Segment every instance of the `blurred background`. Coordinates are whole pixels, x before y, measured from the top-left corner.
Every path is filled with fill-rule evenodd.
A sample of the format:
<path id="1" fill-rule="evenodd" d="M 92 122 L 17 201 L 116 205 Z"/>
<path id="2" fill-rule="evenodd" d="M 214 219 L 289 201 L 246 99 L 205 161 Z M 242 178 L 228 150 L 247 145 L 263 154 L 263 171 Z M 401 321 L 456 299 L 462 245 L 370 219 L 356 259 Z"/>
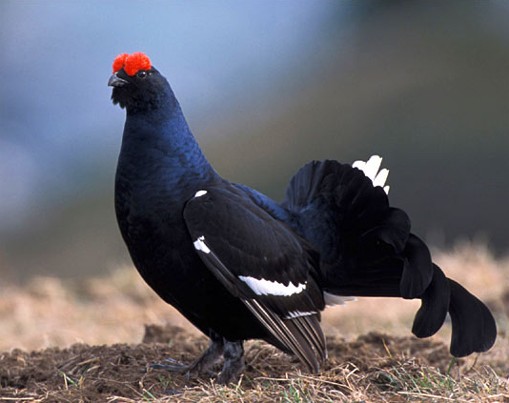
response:
<path id="1" fill-rule="evenodd" d="M 0 274 L 3 281 L 23 281 L 34 275 L 56 275 L 75 279 L 106 272 L 130 261 L 116 226 L 113 208 L 113 183 L 125 112 L 110 104 L 110 89 L 106 86 L 116 54 L 143 50 L 171 83 L 197 139 L 220 174 L 232 180 L 245 183 L 279 200 L 291 175 L 308 160 L 329 158 L 349 162 L 379 153 L 390 170 L 391 203 L 405 209 L 412 218 L 414 231 L 436 247 L 447 248 L 463 239 L 484 243 L 498 255 L 508 254 L 509 240 L 507 236 L 509 189 L 509 1 L 482 1 L 450 0 L 443 2 L 380 0 L 321 2 L 306 0 L 278 2 L 267 0 L 237 1 L 95 1 L 81 2 L 4 0 L 0 2 L 0 216 Z"/>

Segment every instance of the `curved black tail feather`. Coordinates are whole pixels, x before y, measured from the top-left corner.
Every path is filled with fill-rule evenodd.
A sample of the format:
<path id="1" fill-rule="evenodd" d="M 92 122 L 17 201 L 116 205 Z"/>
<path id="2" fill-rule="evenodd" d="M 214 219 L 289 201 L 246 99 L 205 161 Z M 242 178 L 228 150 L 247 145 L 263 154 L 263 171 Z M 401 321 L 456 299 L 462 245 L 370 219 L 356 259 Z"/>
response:
<path id="1" fill-rule="evenodd" d="M 459 357 L 488 350 L 494 343 L 496 336 L 496 326 L 492 315 L 484 304 L 455 281 L 448 279 L 439 267 L 433 263 L 429 249 L 423 241 L 410 232 L 410 221 L 404 211 L 390 206 L 382 185 L 374 186 L 374 178 L 351 166 L 333 161 L 313 162 L 306 165 L 292 178 L 287 193 L 287 200 L 282 204 L 296 216 L 295 229 L 320 252 L 323 281 L 322 287 L 326 292 L 341 296 L 374 296 L 401 297 L 407 299 L 419 298 L 422 302 L 414 320 L 412 331 L 417 337 L 428 337 L 436 333 L 442 326 L 449 311 L 452 324 L 451 354 Z"/>
<path id="2" fill-rule="evenodd" d="M 430 284 L 424 293 L 420 297 L 422 304 L 415 317 L 412 329 L 412 333 L 416 336 L 420 338 L 428 337 L 433 335 L 440 329 L 444 322 L 449 308 L 450 297 L 451 293 L 448 279 L 437 265 L 433 264 L 433 277 Z"/>
<path id="3" fill-rule="evenodd" d="M 475 352 L 483 352 L 489 350 L 493 345 L 496 339 L 497 331 L 495 321 L 489 309 L 478 299 L 459 284 L 453 280 L 449 279 L 451 291 L 451 296 L 449 306 L 449 311 L 452 323 L 452 333 L 450 350 L 452 355 L 459 357 L 465 356 Z"/>
<path id="4" fill-rule="evenodd" d="M 410 234 L 405 247 L 402 253 L 404 257 L 404 267 L 400 283 L 401 297 L 406 299 L 410 299 L 418 297 L 428 288 L 434 276 L 434 271 L 430 253 L 423 241 L 413 234 Z"/>

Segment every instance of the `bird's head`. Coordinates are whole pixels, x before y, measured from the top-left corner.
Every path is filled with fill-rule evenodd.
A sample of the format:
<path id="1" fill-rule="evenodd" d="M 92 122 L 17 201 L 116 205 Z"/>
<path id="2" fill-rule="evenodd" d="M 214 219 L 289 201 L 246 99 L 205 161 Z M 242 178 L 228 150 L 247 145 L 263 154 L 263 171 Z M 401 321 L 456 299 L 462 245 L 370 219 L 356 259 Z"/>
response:
<path id="1" fill-rule="evenodd" d="M 116 57 L 112 65 L 113 73 L 108 82 L 108 86 L 113 87 L 112 94 L 112 100 L 114 104 L 119 104 L 121 108 L 125 108 L 129 111 L 135 111 L 155 109 L 160 106 L 167 96 L 169 92 L 169 86 L 165 78 L 153 67 L 149 58 L 144 53 L 138 52 L 130 54 L 121 54 Z"/>

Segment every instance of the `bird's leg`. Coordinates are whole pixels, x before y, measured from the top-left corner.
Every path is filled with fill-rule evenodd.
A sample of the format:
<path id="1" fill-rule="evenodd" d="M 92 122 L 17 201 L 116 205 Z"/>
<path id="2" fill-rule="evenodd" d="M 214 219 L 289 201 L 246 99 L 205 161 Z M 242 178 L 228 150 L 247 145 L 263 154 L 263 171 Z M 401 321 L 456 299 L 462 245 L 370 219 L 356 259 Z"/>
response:
<path id="1" fill-rule="evenodd" d="M 223 368 L 217 378 L 217 382 L 220 384 L 227 384 L 234 381 L 238 379 L 244 368 L 245 367 L 243 341 L 238 341 L 232 342 L 225 340 L 224 343 L 224 363 Z"/>
<path id="2" fill-rule="evenodd" d="M 171 358 L 165 359 L 163 363 L 152 364 L 152 368 L 157 369 L 163 369 L 171 372 L 184 373 L 188 376 L 201 374 L 209 370 L 220 358 L 223 353 L 223 349 L 224 343 L 222 337 L 212 337 L 209 345 L 205 352 L 191 364 L 185 364 Z"/>
<path id="3" fill-rule="evenodd" d="M 187 371 L 188 375 L 200 374 L 204 373 L 210 369 L 220 358 L 223 353 L 224 349 L 224 343 L 222 338 L 211 339 L 209 346 L 202 355 L 191 364 L 189 366 Z"/>

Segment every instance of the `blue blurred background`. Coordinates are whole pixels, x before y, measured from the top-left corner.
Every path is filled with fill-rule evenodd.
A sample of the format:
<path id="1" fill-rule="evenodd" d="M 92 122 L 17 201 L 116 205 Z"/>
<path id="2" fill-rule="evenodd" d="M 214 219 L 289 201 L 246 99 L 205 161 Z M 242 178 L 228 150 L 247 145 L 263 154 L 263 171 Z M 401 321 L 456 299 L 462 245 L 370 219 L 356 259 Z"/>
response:
<path id="1" fill-rule="evenodd" d="M 194 132 L 212 163 L 223 176 L 255 187 L 280 200 L 289 177 L 307 160 L 330 158 L 348 162 L 377 153 L 384 157 L 384 165 L 390 168 L 391 202 L 409 212 L 416 232 L 435 245 L 446 248 L 459 239 L 479 239 L 500 254 L 508 250 L 509 157 L 509 2 L 454 0 L 443 2 L 380 0 L 320 2 L 310 0 L 192 1 L 37 1 L 3 0 L 0 4 L 0 53 L 2 57 L 0 81 L 0 275 L 11 281 L 23 280 L 37 273 L 74 277 L 94 275 L 129 261 L 115 224 L 113 208 L 113 180 L 125 113 L 111 104 L 107 82 L 115 55 L 125 52 L 143 51 L 169 80 Z"/>

